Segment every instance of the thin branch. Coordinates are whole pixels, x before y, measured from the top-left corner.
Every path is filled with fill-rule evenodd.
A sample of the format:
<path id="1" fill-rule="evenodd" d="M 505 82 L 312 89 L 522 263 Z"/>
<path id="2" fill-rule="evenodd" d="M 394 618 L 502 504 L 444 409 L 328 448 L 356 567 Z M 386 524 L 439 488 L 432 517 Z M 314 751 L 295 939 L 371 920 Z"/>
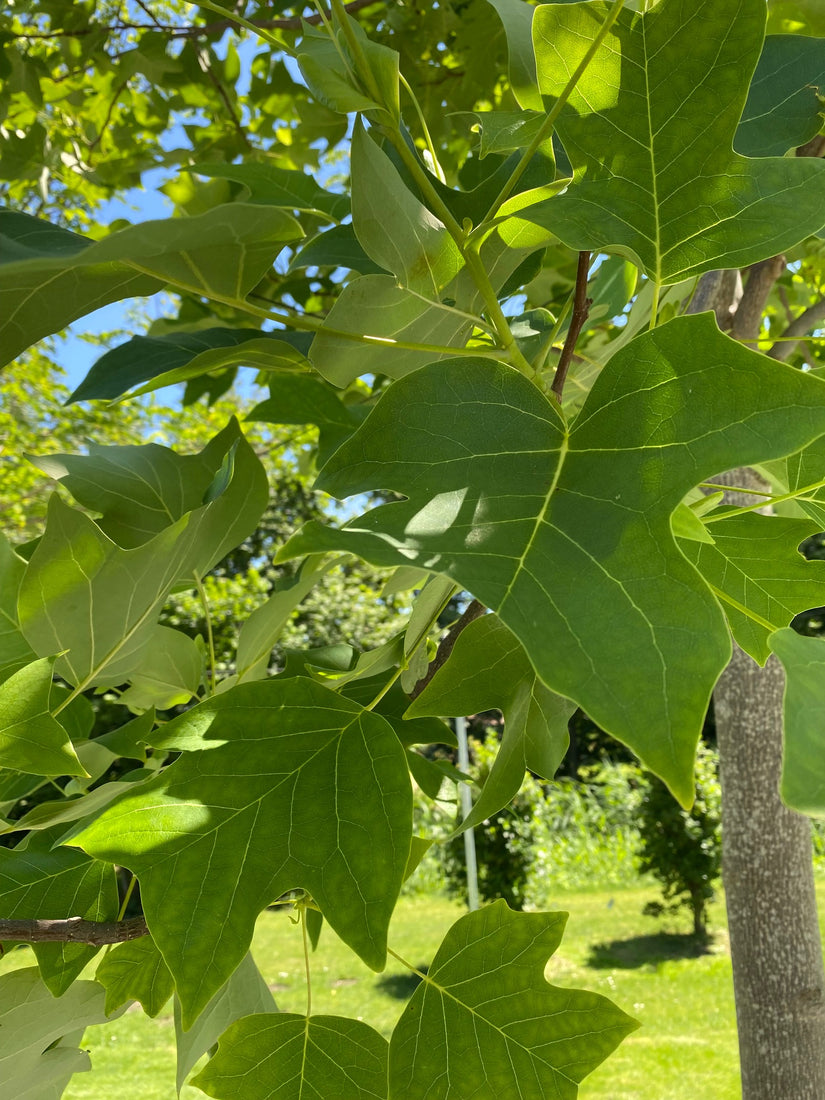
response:
<path id="1" fill-rule="evenodd" d="M 821 321 L 825 320 L 825 296 L 808 308 L 790 323 L 783 333 L 780 341 L 774 344 L 768 354 L 773 359 L 783 361 L 788 360 L 799 342 L 792 339 L 796 337 L 802 338 Z"/>
<path id="2" fill-rule="evenodd" d="M 90 153 L 100 144 L 111 122 L 112 116 L 121 94 L 128 84 L 128 77 L 119 84 L 114 93 L 108 107 L 107 112 L 99 131 L 97 135 L 89 144 L 88 149 Z"/>
<path id="3" fill-rule="evenodd" d="M 569 327 L 550 390 L 561 404 L 563 388 L 579 336 L 588 316 L 592 300 L 586 296 L 591 253 L 587 251 L 579 252 L 573 308 Z"/>
<path id="4" fill-rule="evenodd" d="M 148 935 L 148 928 L 144 917 L 135 917 L 120 921 L 98 922 L 73 917 L 65 919 L 46 920 L 42 919 L 0 919 L 0 941 L 85 943 L 94 946 L 125 942 Z"/>
<path id="5" fill-rule="evenodd" d="M 446 662 L 450 656 L 460 634 L 470 623 L 484 614 L 487 610 L 484 604 L 474 599 L 452 626 L 440 643 L 435 656 L 429 665 L 426 674 L 414 687 L 410 694 L 413 699 L 417 698 L 426 687 L 438 671 Z"/>
<path id="6" fill-rule="evenodd" d="M 208 49 L 201 49 L 198 53 L 198 62 L 199 66 L 215 89 L 224 104 L 225 108 L 234 128 L 240 137 L 247 149 L 251 149 L 251 145 L 240 119 L 237 115 L 227 92 L 222 83 L 212 69 L 212 57 Z"/>
<path id="7" fill-rule="evenodd" d="M 235 27 L 235 22 L 231 18 L 206 24 L 181 27 L 155 22 L 149 23 L 138 23 L 123 21 L 111 24 L 104 28 L 110 33 L 145 30 L 162 31 L 172 38 L 187 38 L 205 35 L 221 34 Z M 315 14 L 304 17 L 299 16 L 261 20 L 251 20 L 255 27 L 264 30 L 301 30 L 304 24 L 319 25 L 322 21 L 321 15 Z M 100 24 L 71 30 L 60 30 L 45 32 L 24 32 L 13 35 L 11 39 L 28 39 L 77 38 L 100 32 Z M 344 6 L 348 14 L 354 14 L 363 9 L 376 4 L 379 0 L 353 0 Z"/>

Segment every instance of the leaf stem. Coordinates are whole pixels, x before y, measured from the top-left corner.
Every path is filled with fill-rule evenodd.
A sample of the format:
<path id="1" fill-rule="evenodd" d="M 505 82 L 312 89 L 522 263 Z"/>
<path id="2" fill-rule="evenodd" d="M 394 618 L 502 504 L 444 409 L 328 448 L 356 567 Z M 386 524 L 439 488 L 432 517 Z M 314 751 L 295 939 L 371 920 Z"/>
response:
<path id="1" fill-rule="evenodd" d="M 116 920 L 119 922 L 123 920 L 125 916 L 125 913 L 137 882 L 137 878 L 135 874 L 132 874 L 122 902 L 118 912 Z"/>
<path id="2" fill-rule="evenodd" d="M 213 631 L 209 601 L 201 578 L 196 573 L 193 574 L 198 593 L 204 612 L 206 625 L 210 675 L 210 694 L 214 694 L 217 685 L 216 668 L 216 661 Z"/>
<path id="3" fill-rule="evenodd" d="M 561 405 L 564 384 L 573 356 L 578 338 L 587 319 L 592 299 L 587 298 L 587 285 L 591 254 L 589 251 L 581 251 L 578 259 L 575 292 L 572 316 L 551 387 L 551 391 Z"/>
<path id="4" fill-rule="evenodd" d="M 235 12 L 210 0 L 187 0 L 190 6 L 204 8 L 222 16 L 224 20 L 231 21 L 249 31 L 261 39 L 292 57 L 297 53 L 284 41 L 264 28 L 251 22 Z"/>
<path id="5" fill-rule="evenodd" d="M 307 1000 L 306 1015 L 308 1019 L 311 1014 L 312 1004 L 311 981 L 311 973 L 306 912 L 306 907 L 302 907 L 301 912 L 301 922 L 307 992 Z"/>
<path id="6" fill-rule="evenodd" d="M 446 183 L 446 178 L 437 156 L 435 148 L 426 120 L 419 102 L 412 88 L 404 76 L 399 72 L 399 79 L 410 99 L 419 121 L 427 148 L 432 160 L 433 167 L 441 183 Z"/>
<path id="7" fill-rule="evenodd" d="M 428 976 L 416 967 L 409 963 L 399 954 L 390 947 L 388 945 L 387 953 L 412 973 L 418 976 L 423 981 L 429 981 Z"/>
<path id="8" fill-rule="evenodd" d="M 651 307 L 651 317 L 648 329 L 652 330 L 656 327 L 657 323 L 660 297 L 661 285 L 658 279 L 653 282 L 653 293 Z"/>
<path id="9" fill-rule="evenodd" d="M 618 17 L 625 0 L 615 0 L 602 26 L 541 125 L 536 135 L 524 151 L 514 170 L 489 208 L 483 220 L 490 220 L 511 194 L 539 147 L 552 135 L 557 119 L 577 84 Z"/>
<path id="10" fill-rule="evenodd" d="M 825 478 L 796 490 L 777 496 L 769 496 L 752 505 L 729 509 L 719 514 L 714 514 L 704 517 L 702 521 L 706 524 L 717 522 L 737 515 L 744 514 L 763 508 L 786 501 L 803 498 L 807 494 L 825 486 Z M 725 489 L 725 491 L 739 491 L 730 487 L 716 485 L 716 489 Z"/>

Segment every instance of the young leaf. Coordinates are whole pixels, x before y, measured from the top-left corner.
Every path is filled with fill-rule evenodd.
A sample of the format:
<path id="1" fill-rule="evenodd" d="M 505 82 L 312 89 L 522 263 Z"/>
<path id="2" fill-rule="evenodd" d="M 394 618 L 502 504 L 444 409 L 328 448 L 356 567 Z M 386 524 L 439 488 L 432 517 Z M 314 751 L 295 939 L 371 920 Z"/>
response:
<path id="1" fill-rule="evenodd" d="M 595 993 L 551 986 L 544 978 L 545 964 L 560 944 L 567 913 L 515 913 L 501 900 L 461 918 L 448 932 L 431 965 L 396 1026 L 390 1042 L 389 1100 L 426 1096 L 436 1100 L 471 1097 L 475 1100 L 496 1100 L 511 1096 L 573 1100 L 578 1094 L 578 1083 L 602 1062 L 638 1024 L 608 1000 Z"/>
<path id="2" fill-rule="evenodd" d="M 179 1094 L 189 1074 L 203 1054 L 215 1047 L 219 1038 L 237 1019 L 255 1014 L 271 1014 L 277 1012 L 275 1001 L 251 954 L 247 953 L 227 981 L 215 994 L 189 1030 L 183 1031 L 180 1003 L 176 997 L 174 1004 L 174 1018 L 177 1053 L 177 1089 Z"/>
<path id="3" fill-rule="evenodd" d="M 22 213 L 0 209 L 0 343 L 3 349 L 2 364 L 7 363 L 32 344 L 102 305 L 128 297 L 149 295 L 169 284 L 208 296 L 213 295 L 241 301 L 266 272 L 285 243 L 299 239 L 304 233 L 291 215 L 277 208 L 238 203 L 222 205 L 199 216 L 146 222 L 122 230 L 95 242 Z"/>
<path id="4" fill-rule="evenodd" d="M 94 921 L 114 920 L 118 910 L 118 900 L 113 867 L 77 851 L 63 847 L 51 848 L 53 837 L 41 834 L 27 844 L 25 849 L 0 847 L 0 912 L 6 919 L 59 919 L 78 917 Z M 99 948 L 75 943 L 37 942 L 33 946 L 43 980 L 54 997 L 63 995 Z"/>
<path id="5" fill-rule="evenodd" d="M 0 767 L 38 775 L 56 776 L 65 775 L 86 775 L 85 770 L 77 757 L 66 730 L 51 714 L 51 693 L 54 661 L 50 657 L 35 661 L 11 675 L 0 687 Z"/>
<path id="6" fill-rule="evenodd" d="M 302 886 L 315 898 L 332 928 L 374 969 L 384 966 L 387 925 L 403 879 L 411 837 L 411 792 L 403 748 L 386 721 L 306 678 L 294 678 L 241 685 L 212 698 L 166 725 L 152 737 L 155 745 L 187 751 L 155 779 L 127 793 L 71 841 L 89 852 L 129 867 L 140 879 L 144 910 L 153 935 L 174 977 L 188 1027 L 247 951 L 258 912 L 285 891 Z"/>
<path id="7" fill-rule="evenodd" d="M 750 160 L 732 152 L 732 142 L 762 44 L 765 21 L 765 0 L 744 0 L 734 7 L 711 0 L 695 0 L 687 17 L 681 0 L 663 0 L 644 13 L 623 10 L 560 114 L 557 127 L 574 169 L 574 181 L 564 193 L 520 214 L 578 250 L 613 251 L 634 261 L 656 284 L 671 283 L 714 268 L 744 266 L 787 249 L 821 227 L 825 202 L 825 164 L 809 157 Z M 596 2 L 543 5 L 536 10 L 533 28 L 539 87 L 547 102 L 560 95 L 570 75 L 591 44 L 608 14 L 608 3 Z"/>
<path id="8" fill-rule="evenodd" d="M 802 145 L 818 133 L 822 125 L 822 95 L 825 90 L 825 40 L 797 34 L 767 36 L 751 84 L 742 118 L 735 136 L 734 145 L 735 151 L 750 157 L 784 156 L 789 150 Z"/>
<path id="9" fill-rule="evenodd" d="M 492 709 L 501 709 L 505 720 L 504 733 L 500 749 L 480 796 L 460 828 L 466 829 L 489 817 L 508 804 L 518 791 L 528 768 L 545 778 L 552 779 L 569 745 L 567 722 L 575 708 L 574 704 L 546 688 L 537 677 L 522 647 L 514 636 L 495 615 L 485 615 L 467 626 L 459 636 L 449 658 L 409 708 L 407 716 L 439 715 L 462 716 Z"/>
<path id="10" fill-rule="evenodd" d="M 190 379 L 209 372 L 237 366 L 253 367 L 259 370 L 292 370 L 304 364 L 311 340 L 310 334 L 279 331 L 269 333 L 247 328 L 234 329 L 217 327 L 193 332 L 171 333 L 160 337 L 138 336 L 108 351 L 95 361 L 83 381 L 70 396 L 69 403 L 94 399 L 118 399 L 137 386 L 141 387 L 133 395 Z"/>
<path id="11" fill-rule="evenodd" d="M 150 935 L 117 945 L 101 960 L 96 972 L 96 979 L 106 990 L 105 1011 L 110 1014 L 118 1008 L 133 1001 L 138 1001 L 148 1016 L 155 1017 L 168 1002 L 174 991 L 174 981 Z"/>
<path id="12" fill-rule="evenodd" d="M 496 612 L 522 644 L 545 685 L 580 705 L 605 729 L 632 747 L 687 805 L 692 797 L 693 755 L 710 692 L 729 655 L 728 631 L 716 600 L 674 544 L 669 517 L 688 490 L 713 473 L 793 451 L 825 430 L 822 383 L 795 370 L 786 370 L 722 336 L 709 314 L 674 319 L 615 354 L 597 380 L 569 433 L 556 406 L 514 370 L 486 361 L 467 359 L 434 364 L 393 385 L 354 436 L 338 450 L 322 472 L 318 485 L 339 498 L 381 487 L 405 494 L 407 501 L 383 505 L 339 530 L 311 523 L 290 542 L 280 556 L 338 549 L 357 553 L 377 565 L 413 564 L 448 575 Z M 634 676 L 626 676 L 627 653 L 633 653 Z"/>
<path id="13" fill-rule="evenodd" d="M 234 1023 L 220 1039 L 217 1053 L 192 1082 L 209 1096 L 226 1100 L 301 1100 L 306 1096 L 346 1098 L 350 1100 L 386 1100 L 388 1043 L 382 1036 L 362 1021 L 340 1017 L 319 1015 L 308 1017 L 280 1012 L 277 1016 L 249 1016 Z"/>
<path id="14" fill-rule="evenodd" d="M 810 520 L 747 513 L 733 516 L 708 525 L 714 539 L 714 544 L 692 542 L 682 545 L 683 552 L 696 566 L 719 598 L 736 641 L 759 665 L 764 665 L 770 653 L 769 638 L 774 631 L 787 626 L 795 615 L 821 603 L 825 589 L 825 561 L 806 561 L 798 549 L 801 543 L 820 528 Z"/>

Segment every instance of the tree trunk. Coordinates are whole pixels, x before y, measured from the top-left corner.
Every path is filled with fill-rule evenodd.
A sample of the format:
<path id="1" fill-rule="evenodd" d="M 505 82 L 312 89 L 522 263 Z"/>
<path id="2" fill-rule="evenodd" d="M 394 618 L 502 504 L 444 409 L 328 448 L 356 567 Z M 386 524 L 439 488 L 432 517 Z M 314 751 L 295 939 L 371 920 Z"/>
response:
<path id="1" fill-rule="evenodd" d="M 784 672 L 773 656 L 763 669 L 735 645 L 733 656 L 714 693 L 722 798 L 723 879 L 728 916 L 739 1044 L 743 1100 L 825 1100 L 825 980 L 813 876 L 810 822 L 783 806 L 778 791 L 782 752 Z M 754 341 L 770 288 L 784 267 L 784 257 L 775 257 L 752 267 L 740 301 L 731 298 L 730 282 L 715 271 L 701 278 L 695 299 L 728 320 L 734 337 Z M 714 479 L 723 484 L 766 489 L 754 470 L 740 469 Z M 725 502 L 738 506 L 754 504 L 754 497 L 728 492 Z"/>
<path id="2" fill-rule="evenodd" d="M 727 906 L 740 1053 L 743 1100 L 822 1100 L 825 1096 L 825 984 L 812 869 L 810 824 L 807 819 L 784 807 L 777 792 L 782 748 L 782 703 L 784 678 L 781 666 L 773 656 L 762 670 L 738 646 L 715 691 L 715 707 L 722 787 L 723 877 Z"/>

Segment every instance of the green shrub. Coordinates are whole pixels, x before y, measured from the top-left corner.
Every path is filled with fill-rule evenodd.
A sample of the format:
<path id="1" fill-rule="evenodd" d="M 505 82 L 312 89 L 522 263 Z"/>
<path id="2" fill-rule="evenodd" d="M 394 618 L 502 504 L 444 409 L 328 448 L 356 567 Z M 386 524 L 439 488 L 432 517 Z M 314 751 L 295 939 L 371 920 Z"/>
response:
<path id="1" fill-rule="evenodd" d="M 717 756 L 713 750 L 700 743 L 695 766 L 696 799 L 691 811 L 684 810 L 659 779 L 647 773 L 640 806 L 639 825 L 640 831 L 639 870 L 653 874 L 661 883 L 664 902 L 648 903 L 644 912 L 655 916 L 684 907 L 691 911 L 695 935 L 706 936 L 707 905 L 714 896 L 714 884 L 719 877 L 721 868 L 721 790 L 719 782 Z"/>

